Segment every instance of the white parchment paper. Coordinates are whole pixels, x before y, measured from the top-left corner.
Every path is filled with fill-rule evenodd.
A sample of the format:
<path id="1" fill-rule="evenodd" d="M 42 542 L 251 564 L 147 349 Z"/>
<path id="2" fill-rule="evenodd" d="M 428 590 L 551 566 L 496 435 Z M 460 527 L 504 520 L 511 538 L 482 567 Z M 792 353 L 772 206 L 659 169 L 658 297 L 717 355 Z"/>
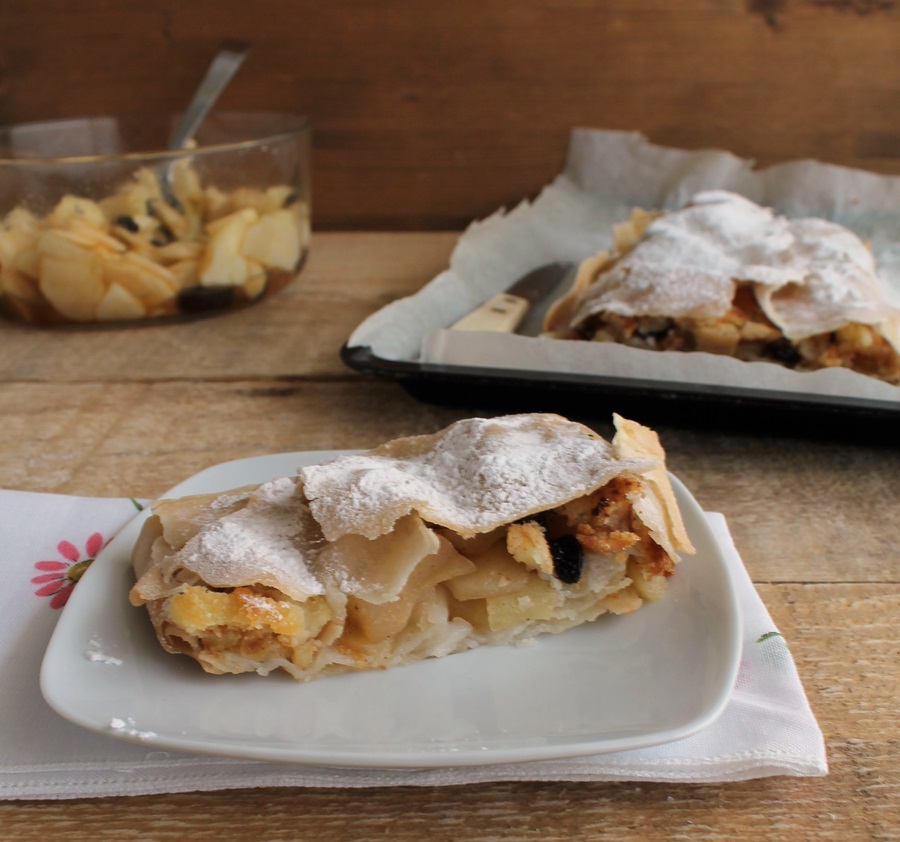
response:
<path id="1" fill-rule="evenodd" d="M 548 371 L 768 390 L 842 398 L 900 402 L 900 388 L 845 370 L 800 373 L 769 363 L 748 363 L 702 353 L 652 352 L 604 343 L 553 340 L 515 335 L 450 331 L 445 328 L 536 266 L 558 261 L 579 261 L 611 245 L 611 225 L 628 218 L 634 207 L 676 209 L 700 190 L 714 188 L 730 189 L 790 217 L 817 216 L 844 224 L 870 243 L 882 277 L 888 282 L 900 307 L 900 179 L 804 159 L 759 170 L 750 161 L 719 150 L 686 151 L 653 145 L 638 133 L 577 129 L 572 132 L 565 170 L 535 198 L 474 223 L 464 232 L 451 255 L 450 266 L 416 294 L 392 303 L 365 320 L 347 341 L 351 347 L 369 346 L 374 354 L 385 359 L 534 371 Z"/>

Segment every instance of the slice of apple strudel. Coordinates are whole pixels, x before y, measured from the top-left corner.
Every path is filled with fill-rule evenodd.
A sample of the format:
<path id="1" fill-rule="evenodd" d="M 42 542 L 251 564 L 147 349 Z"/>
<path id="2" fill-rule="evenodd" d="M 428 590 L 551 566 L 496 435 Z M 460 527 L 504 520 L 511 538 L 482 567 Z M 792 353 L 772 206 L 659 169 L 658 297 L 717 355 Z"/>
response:
<path id="1" fill-rule="evenodd" d="M 613 228 L 614 247 L 583 262 L 570 292 L 550 309 L 544 325 L 547 335 L 557 338 L 616 342 L 646 350 L 699 351 L 732 356 L 742 360 L 771 362 L 802 371 L 842 367 L 900 385 L 900 308 L 893 302 L 887 283 L 877 275 L 873 254 L 850 229 L 819 218 L 787 219 L 734 193 L 716 190 L 699 193 L 682 209 L 665 213 L 636 210 L 628 221 Z"/>
<path id="2" fill-rule="evenodd" d="M 693 552 L 665 468 L 665 455 L 654 431 L 617 416 L 617 432 L 611 444 L 584 426 L 551 414 L 527 414 L 460 421 L 435 434 L 397 439 L 365 453 L 347 455 L 258 486 L 157 502 L 132 551 L 138 580 L 130 593 L 133 605 L 145 604 L 163 649 L 192 656 L 210 673 L 268 672 L 280 668 L 299 680 L 345 671 L 385 668 L 490 644 L 510 643 L 589 622 L 605 612 L 628 613 L 662 595 L 681 552 Z"/>

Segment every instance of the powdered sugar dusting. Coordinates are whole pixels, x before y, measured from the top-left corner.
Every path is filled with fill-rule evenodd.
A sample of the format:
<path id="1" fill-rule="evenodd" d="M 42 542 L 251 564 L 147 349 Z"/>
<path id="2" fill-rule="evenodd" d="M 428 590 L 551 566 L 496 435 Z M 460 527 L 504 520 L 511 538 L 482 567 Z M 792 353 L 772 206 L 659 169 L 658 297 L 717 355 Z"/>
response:
<path id="1" fill-rule="evenodd" d="M 399 518 L 415 510 L 426 521 L 449 527 L 464 535 L 480 533 L 544 508 L 556 506 L 596 488 L 623 471 L 637 471 L 646 466 L 643 461 L 617 459 L 609 444 L 581 425 L 553 415 L 525 414 L 493 419 L 474 418 L 457 422 L 438 434 L 400 440 L 362 455 L 342 457 L 327 464 L 300 469 L 300 476 L 313 514 L 329 541 L 346 534 L 359 534 L 371 539 L 386 533 Z"/>
<path id="2" fill-rule="evenodd" d="M 793 339 L 831 330 L 847 320 L 876 324 L 885 318 L 885 308 L 891 309 L 884 282 L 878 278 L 872 254 L 852 231 L 824 219 L 787 219 L 736 194 L 714 189 L 697 194 L 686 208 L 663 215 L 651 223 L 640 243 L 590 288 L 572 323 L 576 325 L 591 315 L 605 310 L 627 316 L 722 317 L 730 308 L 737 280 L 756 284 L 758 299 L 771 320 Z M 778 291 L 790 287 L 790 296 L 780 302 Z"/>
<path id="3" fill-rule="evenodd" d="M 86 659 L 92 662 L 98 662 L 110 666 L 119 666 L 124 662 L 119 658 L 108 654 L 102 651 L 100 642 L 92 638 L 89 642 L 89 647 L 84 654 Z"/>
<path id="4" fill-rule="evenodd" d="M 790 225 L 795 238 L 793 253 L 809 268 L 803 284 L 777 289 L 771 288 L 757 292 L 757 297 L 770 319 L 781 327 L 789 338 L 798 339 L 835 329 L 849 321 L 878 325 L 890 311 L 898 312 L 889 302 L 884 284 L 877 274 L 874 258 L 866 246 L 850 231 L 825 220 L 801 218 Z"/>
<path id="5" fill-rule="evenodd" d="M 308 569 L 306 562 L 311 542 L 315 540 L 317 531 L 303 516 L 303 507 L 296 497 L 296 487 L 294 478 L 280 478 L 262 485 L 249 496 L 246 506 L 208 524 L 166 563 L 173 568 L 183 567 L 193 571 L 208 585 L 233 587 L 258 583 L 278 588 L 293 598 L 301 600 L 323 592 L 322 586 Z"/>
<path id="6" fill-rule="evenodd" d="M 217 496 L 210 505 L 210 512 L 220 512 L 226 509 L 230 509 L 250 498 L 251 490 L 238 490 L 240 491 L 226 492 Z"/>
<path id="7" fill-rule="evenodd" d="M 153 739 L 158 735 L 152 731 L 139 730 L 135 726 L 135 722 L 130 716 L 124 719 L 116 717 L 112 717 L 108 724 L 108 728 L 115 733 L 129 736 L 141 740 L 149 740 Z"/>

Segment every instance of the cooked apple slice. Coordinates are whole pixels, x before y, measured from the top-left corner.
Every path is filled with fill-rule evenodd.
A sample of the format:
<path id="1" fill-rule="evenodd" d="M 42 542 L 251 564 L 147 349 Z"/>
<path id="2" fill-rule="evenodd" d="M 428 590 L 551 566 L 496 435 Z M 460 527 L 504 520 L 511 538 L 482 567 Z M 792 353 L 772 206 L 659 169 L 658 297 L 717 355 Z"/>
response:
<path id="1" fill-rule="evenodd" d="M 40 224 L 34 215 L 22 208 L 14 208 L 5 218 L 0 229 L 0 266 L 12 268 L 26 275 L 32 279 L 36 279 L 38 272 L 38 255 L 36 247 L 41 228 Z"/>
<path id="2" fill-rule="evenodd" d="M 148 168 L 142 168 L 113 195 L 100 201 L 99 204 L 108 221 L 112 223 L 122 217 L 135 217 L 147 214 L 154 202 L 163 201 L 156 175 Z"/>
<path id="3" fill-rule="evenodd" d="M 125 244 L 106 233 L 105 229 L 101 229 L 91 223 L 76 217 L 72 217 L 64 229 L 86 247 L 94 250 L 120 253 L 126 250 Z"/>
<path id="4" fill-rule="evenodd" d="M 209 186 L 204 189 L 203 202 L 205 209 L 204 217 L 208 220 L 216 220 L 222 218 L 227 215 L 230 209 L 228 196 L 221 190 L 214 186 Z"/>
<path id="5" fill-rule="evenodd" d="M 42 299 L 39 289 L 35 280 L 11 266 L 3 265 L 0 268 L 0 289 L 4 293 L 26 301 L 37 302 Z"/>
<path id="6" fill-rule="evenodd" d="M 23 207 L 14 207 L 7 215 L 3 221 L 3 230 L 19 230 L 36 236 L 40 228 L 40 223 L 37 217 L 30 211 Z"/>
<path id="7" fill-rule="evenodd" d="M 107 224 L 106 216 L 101 206 L 94 201 L 69 194 L 62 197 L 45 220 L 49 225 L 57 227 L 66 227 L 74 218 L 93 225 L 98 228 L 105 229 Z"/>
<path id="8" fill-rule="evenodd" d="M 155 254 L 156 259 L 165 264 L 173 264 L 185 260 L 197 260 L 203 252 L 203 244 L 197 241 L 175 241 L 164 246 L 157 248 Z"/>
<path id="9" fill-rule="evenodd" d="M 55 229 L 48 229 L 41 233 L 36 244 L 39 258 L 51 257 L 63 261 L 70 259 L 77 261 L 83 257 L 82 252 L 96 253 L 91 247 L 91 243 L 78 235 L 65 230 Z"/>
<path id="10" fill-rule="evenodd" d="M 130 293 L 148 310 L 172 299 L 178 288 L 177 278 L 167 269 L 139 254 L 131 252 L 124 255 L 105 260 L 104 277 L 108 284 L 118 284 Z"/>
<path id="11" fill-rule="evenodd" d="M 245 208 L 206 225 L 210 238 L 205 252 L 199 263 L 199 275 L 202 284 L 207 286 L 226 285 L 242 285 L 252 273 L 252 268 L 242 253 L 243 239 L 248 229 L 258 218 L 257 212 L 250 208 Z"/>
<path id="12" fill-rule="evenodd" d="M 103 259 L 98 253 L 73 245 L 69 254 L 65 259 L 51 254 L 42 254 L 40 258 L 38 283 L 42 294 L 63 316 L 77 322 L 93 321 L 95 312 L 106 292 L 106 286 L 103 282 Z"/>
<path id="13" fill-rule="evenodd" d="M 406 626 L 415 607 L 424 592 L 441 582 L 474 571 L 473 563 L 457 552 L 446 539 L 442 539 L 438 551 L 422 560 L 410 575 L 405 586 L 395 600 L 374 604 L 351 596 L 348 602 L 348 612 L 368 640 L 377 644 L 400 631 Z"/>
<path id="14" fill-rule="evenodd" d="M 527 621 L 552 619 L 561 598 L 560 592 L 554 589 L 552 585 L 536 576 L 532 576 L 530 581 L 522 588 L 514 592 L 504 593 L 486 598 L 487 614 L 489 626 L 494 632 L 511 628 Z"/>
<path id="15" fill-rule="evenodd" d="M 459 600 L 471 600 L 521 590 L 535 574 L 531 573 L 526 567 L 518 562 L 509 554 L 504 543 L 498 541 L 483 553 L 472 558 L 475 568 L 472 572 L 452 579 L 446 583 L 453 596 Z"/>
<path id="16" fill-rule="evenodd" d="M 243 240 L 242 252 L 244 256 L 257 261 L 265 266 L 290 271 L 297 267 L 301 252 L 300 236 L 295 216 L 290 210 L 280 210 L 262 216 L 252 225 L 247 230 Z"/>
<path id="17" fill-rule="evenodd" d="M 166 267 L 175 279 L 179 289 L 183 289 L 194 286 L 198 286 L 200 282 L 198 274 L 198 260 L 194 259 L 185 259 L 171 264 Z"/>
<path id="18" fill-rule="evenodd" d="M 173 192 L 183 207 L 198 210 L 204 205 L 204 193 L 200 178 L 190 158 L 183 158 L 178 160 L 172 168 L 172 188 Z"/>
<path id="19" fill-rule="evenodd" d="M 112 283 L 98 306 L 96 312 L 96 318 L 100 321 L 119 321 L 140 319 L 146 316 L 146 310 L 139 300 L 126 289 L 117 283 Z"/>
<path id="20" fill-rule="evenodd" d="M 197 239 L 202 235 L 203 223 L 199 215 L 190 206 L 183 209 L 175 209 L 163 199 L 150 201 L 149 208 L 153 215 L 157 217 L 165 228 L 177 238 L 183 240 Z"/>
<path id="21" fill-rule="evenodd" d="M 33 280 L 37 280 L 39 273 L 39 262 L 40 256 L 37 249 L 37 241 L 35 240 L 30 246 L 19 252 L 14 261 L 13 265 L 15 269 Z"/>

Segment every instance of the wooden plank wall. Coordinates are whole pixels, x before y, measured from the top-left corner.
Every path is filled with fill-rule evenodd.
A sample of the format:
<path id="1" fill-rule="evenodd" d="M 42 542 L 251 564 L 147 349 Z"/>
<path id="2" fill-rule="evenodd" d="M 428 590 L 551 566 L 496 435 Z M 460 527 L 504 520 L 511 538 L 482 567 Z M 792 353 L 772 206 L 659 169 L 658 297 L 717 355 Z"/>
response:
<path id="1" fill-rule="evenodd" d="M 560 170 L 571 126 L 640 130 L 655 142 L 687 148 L 717 146 L 754 159 L 761 165 L 805 156 L 886 173 L 900 173 L 900 8 L 890 0 L 430 0 L 1 0 L 0 5 L 0 122 L 122 111 L 180 109 L 222 39 L 236 36 L 253 41 L 254 51 L 222 101 L 222 107 L 288 110 L 309 114 L 315 126 L 314 219 L 317 229 L 459 229 L 475 218 L 533 195 Z"/>

